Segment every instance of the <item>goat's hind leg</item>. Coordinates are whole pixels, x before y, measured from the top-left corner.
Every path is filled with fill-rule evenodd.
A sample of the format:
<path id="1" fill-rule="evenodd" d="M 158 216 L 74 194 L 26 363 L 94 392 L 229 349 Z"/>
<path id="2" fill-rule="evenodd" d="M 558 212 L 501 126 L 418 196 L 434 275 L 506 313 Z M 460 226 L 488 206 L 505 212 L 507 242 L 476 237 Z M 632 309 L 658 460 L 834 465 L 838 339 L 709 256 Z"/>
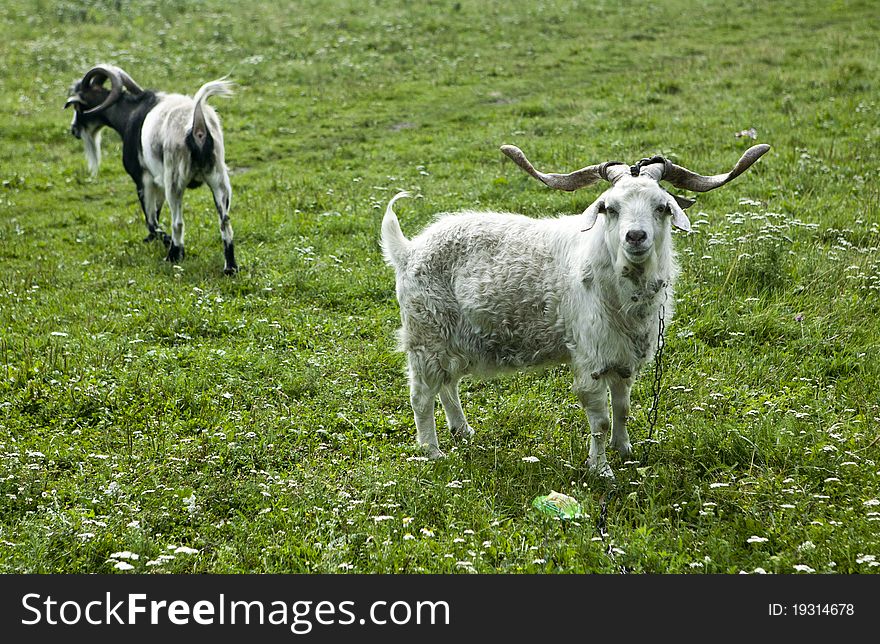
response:
<path id="1" fill-rule="evenodd" d="M 182 212 L 182 202 L 184 190 L 183 186 L 179 185 L 172 173 L 166 166 L 165 178 L 165 194 L 172 216 L 172 229 L 171 240 L 165 260 L 171 262 L 176 263 L 182 260 L 185 254 L 184 249 L 184 224 Z"/>
<path id="2" fill-rule="evenodd" d="M 163 191 L 153 182 L 149 175 L 144 175 L 142 182 L 138 187 L 138 195 L 144 215 L 148 234 L 143 240 L 146 243 L 159 239 L 163 241 L 166 247 L 170 245 L 171 237 L 161 229 L 158 221 L 160 212 L 165 200 Z"/>
<path id="3" fill-rule="evenodd" d="M 417 443 L 427 456 L 432 459 L 443 457 L 443 453 L 439 448 L 434 412 L 435 399 L 441 388 L 439 380 L 431 377 L 423 369 L 419 359 L 415 354 L 411 353 L 408 356 L 410 395 L 410 402 L 414 415 L 417 433 Z"/>
<path id="4" fill-rule="evenodd" d="M 450 431 L 453 437 L 460 439 L 467 439 L 475 433 L 473 429 L 466 420 L 460 400 L 458 386 L 458 381 L 454 381 L 442 386 L 440 390 L 440 399 L 444 409 Z"/>
<path id="5" fill-rule="evenodd" d="M 220 232 L 224 248 L 225 265 L 224 272 L 228 276 L 237 273 L 238 267 L 235 257 L 234 248 L 233 232 L 229 218 L 229 212 L 231 204 L 231 197 L 232 191 L 228 175 L 225 171 L 220 175 L 212 176 L 207 180 L 213 194 L 218 215 Z"/>

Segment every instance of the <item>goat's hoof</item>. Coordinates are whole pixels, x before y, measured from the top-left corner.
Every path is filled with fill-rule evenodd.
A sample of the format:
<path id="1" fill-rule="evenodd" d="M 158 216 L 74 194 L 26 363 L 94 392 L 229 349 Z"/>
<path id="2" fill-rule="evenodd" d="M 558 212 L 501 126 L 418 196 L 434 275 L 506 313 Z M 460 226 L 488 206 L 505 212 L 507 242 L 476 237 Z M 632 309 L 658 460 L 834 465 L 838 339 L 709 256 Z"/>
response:
<path id="1" fill-rule="evenodd" d="M 157 239 L 158 237 L 157 233 L 154 231 L 148 234 L 142 241 L 144 242 L 142 243 L 149 243 Z"/>
<path id="2" fill-rule="evenodd" d="M 617 451 L 622 457 L 627 457 L 631 455 L 633 451 L 631 443 L 629 441 L 621 442 L 616 442 L 612 440 L 611 447 Z"/>
<path id="3" fill-rule="evenodd" d="M 422 445 L 421 448 L 424 453 L 429 459 L 433 460 L 440 459 L 445 457 L 445 453 L 440 450 L 438 446 L 429 444 L 425 445 Z"/>
<path id="4" fill-rule="evenodd" d="M 185 253 L 184 248 L 180 246 L 175 246 L 173 243 L 169 246 L 167 255 L 164 261 L 168 261 L 174 263 L 180 262 L 184 257 Z"/>
<path id="5" fill-rule="evenodd" d="M 169 249 L 172 245 L 172 239 L 170 235 L 164 232 L 160 232 L 161 238 L 163 243 L 165 247 Z"/>
<path id="6" fill-rule="evenodd" d="M 462 426 L 456 427 L 452 427 L 450 431 L 453 437 L 460 440 L 468 439 L 474 435 L 476 431 L 468 424 L 466 423 Z"/>
<path id="7" fill-rule="evenodd" d="M 237 265 L 232 265 L 230 266 L 226 266 L 224 269 L 224 274 L 228 276 L 234 275 L 238 273 L 239 270 Z"/>
<path id="8" fill-rule="evenodd" d="M 606 479 L 613 480 L 615 477 L 611 468 L 607 461 L 597 465 L 588 459 L 588 464 L 591 471 L 596 475 Z"/>

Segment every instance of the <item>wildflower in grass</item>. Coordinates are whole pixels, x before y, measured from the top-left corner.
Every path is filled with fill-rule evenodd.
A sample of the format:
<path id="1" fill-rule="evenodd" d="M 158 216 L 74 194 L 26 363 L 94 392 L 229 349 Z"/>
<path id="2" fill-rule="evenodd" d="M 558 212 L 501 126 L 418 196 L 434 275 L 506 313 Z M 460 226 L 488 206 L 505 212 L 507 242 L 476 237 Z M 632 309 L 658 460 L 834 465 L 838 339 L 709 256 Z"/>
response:
<path id="1" fill-rule="evenodd" d="M 761 537 L 756 535 L 752 535 L 745 541 L 748 543 L 763 543 L 768 541 L 769 539 L 765 537 Z"/>
<path id="2" fill-rule="evenodd" d="M 412 517 L 403 517 L 402 520 L 402 525 L 407 526 L 413 522 L 414 518 Z"/>
<path id="3" fill-rule="evenodd" d="M 796 548 L 800 552 L 810 551 L 816 548 L 815 544 L 811 541 L 805 541 Z"/>
<path id="4" fill-rule="evenodd" d="M 182 501 L 188 513 L 193 514 L 197 511 L 197 501 L 195 495 L 193 491 L 190 496 L 182 499 Z"/>
<path id="5" fill-rule="evenodd" d="M 871 507 L 880 505 L 880 500 L 876 499 L 872 499 L 865 501 L 863 504 L 866 506 Z"/>
<path id="6" fill-rule="evenodd" d="M 795 509 L 796 506 L 795 506 L 791 504 L 781 504 L 780 507 L 786 509 Z"/>
<path id="7" fill-rule="evenodd" d="M 767 571 L 764 569 L 760 567 L 758 567 L 753 570 L 754 575 L 755 574 L 767 574 Z"/>
<path id="8" fill-rule="evenodd" d="M 840 479 L 836 477 L 829 477 L 825 479 L 824 480 L 825 483 L 834 482 L 840 482 Z"/>
<path id="9" fill-rule="evenodd" d="M 345 562 L 346 563 L 341 563 L 338 565 L 338 569 L 343 570 L 350 570 L 354 567 L 353 564 Z"/>
<path id="10" fill-rule="evenodd" d="M 492 542 L 488 540 L 482 542 L 482 546 L 483 548 L 487 548 L 491 546 L 492 544 Z"/>
<path id="11" fill-rule="evenodd" d="M 462 568 L 470 572 L 474 572 L 475 570 L 473 563 L 470 561 L 462 560 L 455 563 L 456 567 Z"/>
<path id="12" fill-rule="evenodd" d="M 373 516 L 372 518 L 376 523 L 380 523 L 380 522 L 394 519 L 394 517 L 390 515 L 379 515 L 377 516 Z"/>
<path id="13" fill-rule="evenodd" d="M 542 558 L 537 558 L 532 561 L 533 564 L 537 565 L 541 565 L 546 564 L 546 559 Z"/>
<path id="14" fill-rule="evenodd" d="M 458 489 L 462 488 L 463 485 L 461 481 L 455 480 L 453 480 L 446 485 L 447 488 Z"/>
<path id="15" fill-rule="evenodd" d="M 110 555 L 110 559 L 130 559 L 137 560 L 139 559 L 139 555 L 135 553 L 128 551 L 120 551 L 122 552 L 117 552 Z"/>
<path id="16" fill-rule="evenodd" d="M 453 543 L 465 543 L 466 541 L 464 538 L 458 537 L 454 539 L 453 538 Z"/>
<path id="17" fill-rule="evenodd" d="M 473 535 L 476 533 L 471 529 L 465 529 L 463 532 L 463 534 L 469 535 Z"/>
<path id="18" fill-rule="evenodd" d="M 710 489 L 715 489 L 725 487 L 729 487 L 730 483 L 719 482 L 715 482 L 717 483 L 712 483 L 709 485 Z"/>
<path id="19" fill-rule="evenodd" d="M 538 457 L 534 456 L 526 456 L 521 458 L 522 461 L 528 463 L 535 463 L 539 462 L 539 461 Z"/>
<path id="20" fill-rule="evenodd" d="M 115 563 L 114 568 L 120 570 L 131 570 L 135 567 L 130 564 L 124 561 L 119 561 Z"/>
<path id="21" fill-rule="evenodd" d="M 702 562 L 696 561 L 698 562 L 691 562 L 688 564 L 690 568 L 703 568 L 704 566 L 703 562 Z"/>
<path id="22" fill-rule="evenodd" d="M 807 565 L 802 564 L 798 564 L 793 566 L 794 570 L 798 572 L 810 573 L 814 573 L 815 569 Z"/>
<path id="23" fill-rule="evenodd" d="M 174 549 L 174 554 L 198 554 L 200 550 L 184 546 L 180 546 Z"/>
<path id="24" fill-rule="evenodd" d="M 95 533 L 89 532 L 85 532 L 75 535 L 79 538 L 85 540 L 83 541 L 93 538 L 95 535 Z"/>
<path id="25" fill-rule="evenodd" d="M 133 520 L 127 524 L 127 527 L 132 528 L 139 528 L 140 526 L 140 521 L 138 520 Z"/>
<path id="26" fill-rule="evenodd" d="M 433 531 L 427 528 L 424 527 L 420 529 L 420 533 L 426 537 L 429 538 L 434 537 L 435 535 Z"/>
<path id="27" fill-rule="evenodd" d="M 410 533 L 407 533 L 403 535 L 403 539 L 404 541 L 413 540 L 415 539 L 415 536 Z"/>
<path id="28" fill-rule="evenodd" d="M 860 553 L 857 555 L 856 562 L 858 564 L 862 564 L 867 563 L 871 567 L 880 566 L 880 562 L 876 562 L 876 556 L 871 554 L 864 554 Z"/>

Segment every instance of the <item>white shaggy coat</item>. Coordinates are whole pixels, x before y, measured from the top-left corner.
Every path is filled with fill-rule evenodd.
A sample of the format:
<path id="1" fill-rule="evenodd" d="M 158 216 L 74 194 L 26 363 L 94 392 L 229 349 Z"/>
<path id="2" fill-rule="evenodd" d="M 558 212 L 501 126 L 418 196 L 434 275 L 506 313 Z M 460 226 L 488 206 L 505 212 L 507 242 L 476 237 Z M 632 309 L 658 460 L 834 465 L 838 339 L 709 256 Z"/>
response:
<path id="1" fill-rule="evenodd" d="M 666 324 L 672 318 L 673 284 L 678 271 L 672 247 L 671 221 L 688 223 L 681 210 L 669 207 L 670 196 L 650 177 L 624 177 L 593 204 L 587 218 L 581 215 L 536 220 L 518 214 L 469 211 L 442 215 L 411 241 L 404 237 L 393 209 L 394 202 L 407 193 L 397 194 L 388 205 L 382 225 L 382 245 L 386 260 L 396 271 L 396 291 L 401 313 L 400 345 L 407 357 L 410 398 L 416 421 L 418 442 L 431 458 L 441 456 L 433 415 L 435 397 L 439 394 L 453 436 L 470 436 L 473 432 L 464 415 L 458 395 L 458 381 L 465 375 L 490 376 L 504 371 L 570 362 L 574 378 L 574 389 L 588 417 L 591 433 L 589 465 L 601 475 L 614 476 L 606 460 L 605 445 L 610 426 L 607 395 L 611 391 L 613 420 L 612 446 L 625 455 L 632 453 L 626 426 L 632 382 L 639 369 L 652 358 L 657 345 L 658 315 L 663 303 Z M 584 232 L 589 217 L 598 216 L 596 225 Z"/>

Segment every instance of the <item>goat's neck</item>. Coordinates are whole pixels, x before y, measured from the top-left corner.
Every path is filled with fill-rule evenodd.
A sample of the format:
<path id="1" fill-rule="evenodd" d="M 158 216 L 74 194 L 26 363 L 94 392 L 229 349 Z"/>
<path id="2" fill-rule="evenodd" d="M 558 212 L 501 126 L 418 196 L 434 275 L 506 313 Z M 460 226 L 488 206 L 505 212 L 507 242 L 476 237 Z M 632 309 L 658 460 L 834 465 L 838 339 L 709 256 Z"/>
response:
<path id="1" fill-rule="evenodd" d="M 110 127 L 116 131 L 121 137 L 124 137 L 129 123 L 132 121 L 132 117 L 135 111 L 141 106 L 139 102 L 120 100 L 105 110 L 102 115 L 105 125 Z"/>

